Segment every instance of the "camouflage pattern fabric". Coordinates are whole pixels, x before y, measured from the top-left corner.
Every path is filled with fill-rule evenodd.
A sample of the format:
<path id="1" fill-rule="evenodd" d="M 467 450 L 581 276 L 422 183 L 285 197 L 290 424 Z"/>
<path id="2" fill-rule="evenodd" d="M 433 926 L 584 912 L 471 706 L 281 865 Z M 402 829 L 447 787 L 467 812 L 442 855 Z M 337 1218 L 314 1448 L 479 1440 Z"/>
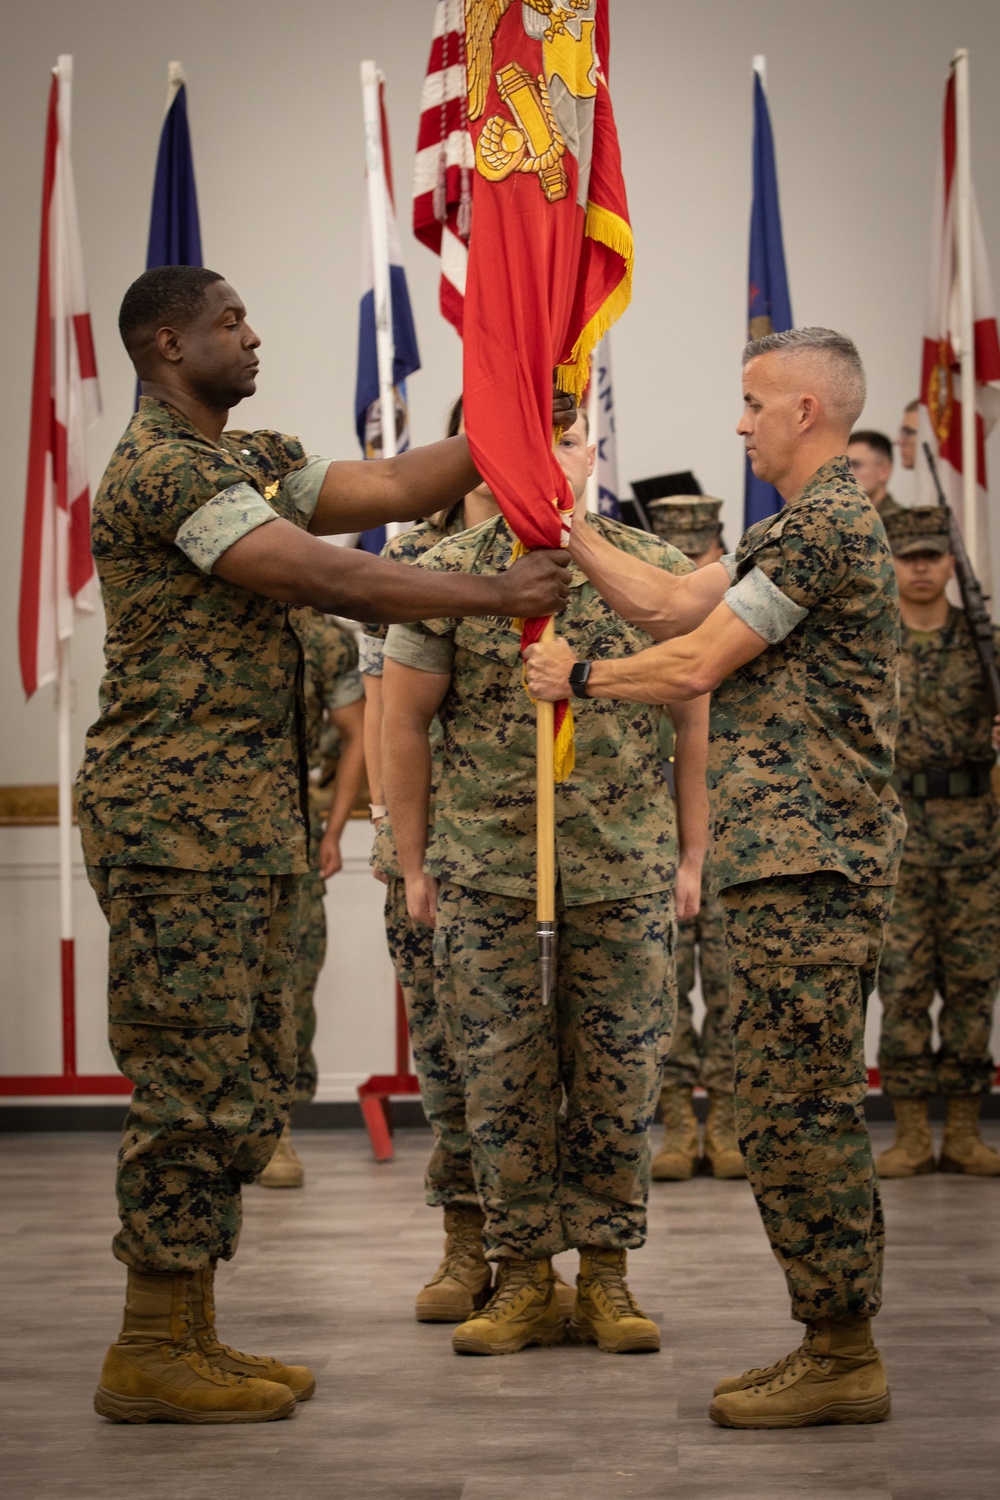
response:
<path id="1" fill-rule="evenodd" d="M 144 396 L 105 472 L 93 506 L 92 545 L 107 615 L 106 666 L 100 692 L 100 717 L 88 732 L 84 760 L 77 780 L 79 819 L 88 865 L 148 865 L 261 874 L 302 873 L 306 867 L 305 763 L 298 729 L 303 707 L 295 691 L 301 651 L 285 605 L 225 582 L 210 571 L 221 554 L 240 536 L 278 516 L 307 527 L 327 465 L 307 456 L 296 439 L 273 432 L 228 432 L 213 444 L 171 406 Z"/>
<path id="2" fill-rule="evenodd" d="M 292 616 L 303 650 L 303 699 L 305 707 L 305 739 L 309 779 L 309 811 L 310 817 L 309 868 L 300 881 L 294 968 L 294 1004 L 297 1056 L 293 1094 L 293 1103 L 311 1102 L 319 1080 L 313 1045 L 316 1031 L 315 990 L 326 955 L 325 883 L 319 873 L 320 841 L 330 797 L 320 782 L 324 776 L 332 780 L 336 767 L 336 732 L 329 738 L 326 714 L 363 698 L 363 689 L 358 668 L 358 649 L 352 632 L 313 609 L 298 609 Z"/>
<path id="3" fill-rule="evenodd" d="M 425 1175 L 426 1202 L 430 1205 L 478 1207 L 466 1122 L 466 1106 L 462 1079 L 438 1004 L 433 955 L 433 929 L 410 920 L 406 905 L 405 882 L 399 877 L 389 877 L 386 886 L 385 923 L 390 956 L 405 999 L 414 1066 L 420 1083 L 423 1108 L 434 1134 L 434 1145 Z"/>
<path id="4" fill-rule="evenodd" d="M 888 491 L 882 499 L 875 507 L 876 511 L 884 521 L 889 517 L 904 510 L 904 507 L 898 503 Z"/>
<path id="5" fill-rule="evenodd" d="M 424 864 L 438 879 L 509 897 L 533 898 L 535 889 L 535 711 L 523 685 L 519 634 L 511 623 L 487 619 L 445 619 L 389 628 L 385 654 L 408 665 L 451 674 L 451 685 L 438 713 L 444 733 L 433 833 Z M 555 792 L 557 873 L 567 906 L 623 899 L 644 892 L 672 889 L 676 864 L 676 818 L 659 757 L 660 707 L 591 699 L 573 701 L 577 769 Z M 650 645 L 650 637 L 615 614 L 575 565 L 571 567 L 570 601 L 556 620 L 556 628 L 579 658 L 601 659 L 628 656 Z M 509 565 L 513 538 L 500 516 L 442 542 L 420 559 L 420 567 L 490 575 Z M 589 522 L 620 549 L 677 575 L 693 571 L 690 562 L 668 543 L 596 515 Z"/>
<path id="6" fill-rule="evenodd" d="M 471 1151 L 479 1198 L 485 1213 L 487 1254 L 494 1260 L 509 1256 L 544 1257 L 576 1246 L 636 1247 L 644 1243 L 649 1176 L 648 1132 L 659 1091 L 660 1072 L 673 1018 L 664 1002 L 673 931 L 673 896 L 669 890 L 639 894 L 630 900 L 568 906 L 557 893 L 558 977 L 551 1006 L 544 1008 L 539 997 L 533 902 L 448 883 L 441 886 L 434 940 L 439 1002 L 464 1079 Z"/>
<path id="7" fill-rule="evenodd" d="M 868 1086 L 864 1052 L 865 1003 L 873 987 L 892 889 L 856 885 L 842 877 L 816 874 L 754 881 L 724 890 L 734 1032 L 736 1121 L 741 1150 L 765 1228 L 790 1290 L 793 1316 L 798 1320 L 875 1315 L 880 1307 L 884 1225 L 863 1105 Z"/>
<path id="8" fill-rule="evenodd" d="M 892 1097 L 926 1098 L 936 1094 L 965 1096 L 989 1091 L 996 1070 L 989 1050 L 994 1007 L 1000 976 L 1000 857 L 975 866 L 945 865 L 935 869 L 903 860 L 877 983 L 883 1011 L 878 1063 L 883 1087 Z M 939 1046 L 933 1049 L 931 1007 L 936 992 L 942 996 L 942 1007 L 937 1022 Z"/>
<path id="9" fill-rule="evenodd" d="M 701 909 L 698 916 L 678 922 L 676 947 L 677 1015 L 670 1050 L 664 1067 L 663 1084 L 664 1089 L 689 1089 L 700 1086 L 711 1092 L 733 1093 L 733 1053 L 724 906 L 718 896 L 709 895 L 710 877 L 708 870 L 703 880 Z M 695 983 L 696 952 L 705 1012 L 701 1033 L 695 1031 L 691 996 Z"/>
<path id="10" fill-rule="evenodd" d="M 821 468 L 780 512 L 750 527 L 734 555 L 738 580 L 759 569 L 764 587 L 776 589 L 805 614 L 789 634 L 728 677 L 713 696 L 709 763 L 711 787 L 720 791 L 713 836 L 713 863 L 719 888 L 790 874 L 838 872 L 859 885 L 894 885 L 906 826 L 890 781 L 897 716 L 897 680 L 900 627 L 896 578 L 882 522 L 852 477 L 846 458 L 838 458 Z"/>
<path id="11" fill-rule="evenodd" d="M 465 529 L 463 504 L 459 503 L 444 517 L 429 518 L 416 524 L 387 543 L 379 556 L 392 561 L 413 564 L 440 541 Z M 371 865 L 386 876 L 400 878 L 401 874 L 389 817 L 384 817 L 380 822 L 372 845 Z M 389 628 L 383 625 L 365 625 L 362 667 L 363 675 L 383 676 L 383 645 Z M 431 727 L 432 760 L 432 792 L 428 826 L 433 824 L 433 789 L 439 774 L 440 725 L 436 719 Z"/>
<path id="12" fill-rule="evenodd" d="M 201 1270 L 234 1254 L 241 1223 L 240 1188 L 264 1170 L 287 1118 L 295 1051 L 291 996 L 293 939 L 298 901 L 298 877 L 195 872 L 164 867 L 90 867 L 88 873 L 110 925 L 109 1040 L 116 1064 L 135 1086 L 119 1153 L 116 1185 L 121 1223 L 113 1251 L 125 1264 L 164 1272 Z"/>
<path id="13" fill-rule="evenodd" d="M 994 1005 L 1000 978 L 1000 819 L 994 794 L 920 799 L 903 792 L 902 801 L 909 825 L 878 983 L 883 1010 L 879 1065 L 883 1088 L 895 1098 L 977 1094 L 989 1090 L 995 1070 L 989 1048 Z M 956 770 L 971 763 L 992 765 L 991 708 L 963 612 L 950 606 L 944 628 L 927 632 L 904 628 L 901 664 L 901 711 L 897 753 L 897 775 Z M 943 1006 L 938 1020 L 939 1048 L 934 1051 L 930 1008 L 938 992 Z"/>

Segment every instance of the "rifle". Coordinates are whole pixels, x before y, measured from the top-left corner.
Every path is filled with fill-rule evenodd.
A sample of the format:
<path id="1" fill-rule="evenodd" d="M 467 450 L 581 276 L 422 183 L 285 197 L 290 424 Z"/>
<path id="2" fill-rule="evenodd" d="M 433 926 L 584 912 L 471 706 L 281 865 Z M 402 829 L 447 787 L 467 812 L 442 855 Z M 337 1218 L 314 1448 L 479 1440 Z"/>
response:
<path id="1" fill-rule="evenodd" d="M 955 560 L 955 571 L 964 611 L 987 691 L 992 703 L 994 715 L 1000 714 L 1000 684 L 992 625 L 983 592 L 971 566 L 954 512 L 943 491 L 932 452 L 928 443 L 922 445 L 940 504 L 948 513 L 951 545 Z"/>

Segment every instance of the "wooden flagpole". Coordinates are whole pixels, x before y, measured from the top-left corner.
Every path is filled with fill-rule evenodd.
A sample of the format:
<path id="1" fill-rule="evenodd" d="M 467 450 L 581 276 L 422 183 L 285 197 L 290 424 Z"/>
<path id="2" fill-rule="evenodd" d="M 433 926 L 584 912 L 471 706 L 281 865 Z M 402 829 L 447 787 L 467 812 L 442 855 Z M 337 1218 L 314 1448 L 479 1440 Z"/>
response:
<path id="1" fill-rule="evenodd" d="M 554 703 L 538 700 L 536 704 L 537 851 L 536 855 L 537 933 L 542 1001 L 545 1006 L 550 1003 L 555 970 L 555 824 L 554 801 Z M 555 638 L 554 620 L 550 618 L 540 639 L 547 643 Z"/>

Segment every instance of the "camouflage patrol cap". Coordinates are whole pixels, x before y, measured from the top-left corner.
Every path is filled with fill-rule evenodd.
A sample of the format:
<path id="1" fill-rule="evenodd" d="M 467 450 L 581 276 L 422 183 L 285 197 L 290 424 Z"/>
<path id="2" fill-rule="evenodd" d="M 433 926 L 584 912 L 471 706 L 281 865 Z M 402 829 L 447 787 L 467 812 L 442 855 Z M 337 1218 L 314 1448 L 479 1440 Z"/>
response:
<path id="1" fill-rule="evenodd" d="M 897 557 L 921 551 L 942 554 L 952 551 L 949 510 L 941 506 L 901 508 L 883 518 L 892 553 Z"/>
<path id="2" fill-rule="evenodd" d="M 658 536 L 691 557 L 701 556 L 721 536 L 722 525 L 720 515 L 722 501 L 705 496 L 674 495 L 651 501 L 647 505 L 650 522 Z"/>

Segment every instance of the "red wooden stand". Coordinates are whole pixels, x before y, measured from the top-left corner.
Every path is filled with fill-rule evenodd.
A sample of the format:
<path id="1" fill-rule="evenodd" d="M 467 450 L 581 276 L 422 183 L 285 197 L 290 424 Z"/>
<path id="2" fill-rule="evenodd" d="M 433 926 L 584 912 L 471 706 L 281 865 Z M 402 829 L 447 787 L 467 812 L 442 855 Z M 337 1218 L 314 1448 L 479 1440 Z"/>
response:
<path id="1" fill-rule="evenodd" d="M 360 1105 L 376 1161 L 389 1161 L 393 1159 L 391 1101 L 392 1097 L 420 1097 L 420 1086 L 416 1075 L 409 1071 L 409 1037 L 403 992 L 397 980 L 396 987 L 396 1070 L 394 1074 L 372 1076 L 358 1088 Z"/>

